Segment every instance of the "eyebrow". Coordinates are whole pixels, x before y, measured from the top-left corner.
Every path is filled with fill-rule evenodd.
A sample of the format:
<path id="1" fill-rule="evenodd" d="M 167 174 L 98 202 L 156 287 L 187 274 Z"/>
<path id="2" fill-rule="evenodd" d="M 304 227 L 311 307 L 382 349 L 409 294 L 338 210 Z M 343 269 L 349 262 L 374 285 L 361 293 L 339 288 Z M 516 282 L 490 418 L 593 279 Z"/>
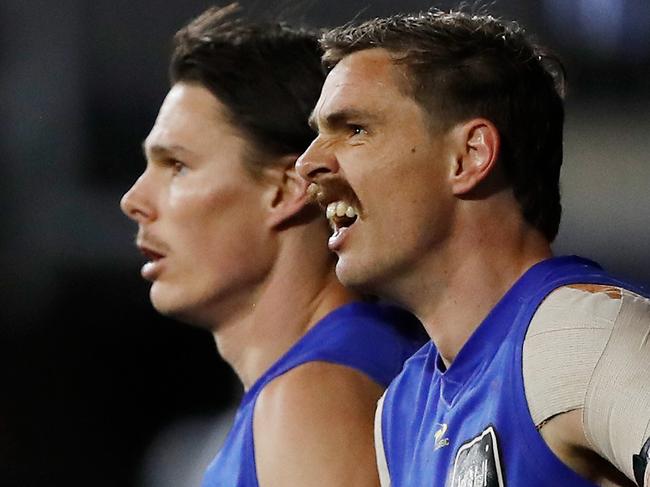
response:
<path id="1" fill-rule="evenodd" d="M 184 155 L 191 155 L 191 152 L 182 146 L 178 145 L 172 145 L 168 146 L 157 144 L 147 147 L 145 139 L 142 143 L 142 150 L 146 159 L 150 155 L 156 158 L 166 158 L 172 157 L 179 154 Z"/>
<path id="2" fill-rule="evenodd" d="M 322 118 L 324 127 L 335 127 L 349 120 L 372 121 L 376 120 L 380 118 L 377 114 L 373 114 L 367 111 L 351 108 L 344 108 L 328 114 Z M 316 132 L 320 131 L 315 110 L 310 113 L 308 121 L 309 126 Z"/>

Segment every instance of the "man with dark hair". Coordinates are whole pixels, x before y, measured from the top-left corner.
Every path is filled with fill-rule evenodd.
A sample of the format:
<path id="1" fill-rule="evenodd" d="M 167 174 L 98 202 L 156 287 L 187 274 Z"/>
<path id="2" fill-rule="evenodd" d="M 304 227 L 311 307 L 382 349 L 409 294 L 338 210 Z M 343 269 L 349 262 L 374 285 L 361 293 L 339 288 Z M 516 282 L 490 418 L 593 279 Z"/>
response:
<path id="1" fill-rule="evenodd" d="M 146 170 L 122 199 L 122 210 L 139 224 L 137 245 L 148 260 L 141 270 L 144 278 L 152 282 L 150 297 L 155 308 L 162 313 L 212 330 L 221 355 L 233 366 L 246 391 L 226 443 L 206 473 L 204 487 L 377 485 L 372 427 L 376 401 L 407 358 L 421 345 L 399 323 L 410 316 L 392 307 L 362 302 L 357 294 L 342 287 L 334 273 L 335 258 L 323 243 L 329 227 L 316 206 L 308 202 L 305 182 L 295 173 L 294 162 L 313 137 L 306 120 L 318 97 L 324 76 L 315 34 L 276 23 L 257 23 L 234 16 L 236 4 L 222 9 L 211 8 L 178 32 L 171 63 L 171 87 L 145 144 Z"/>
<path id="2" fill-rule="evenodd" d="M 336 272 L 343 285 L 389 298 L 411 310 L 421 320 L 432 341 L 413 356 L 379 402 L 376 420 L 376 442 L 382 485 L 405 486 L 576 486 L 649 484 L 648 451 L 650 428 L 650 303 L 647 292 L 611 276 L 593 262 L 576 257 L 553 257 L 550 245 L 557 232 L 560 218 L 559 177 L 562 159 L 563 81 L 561 64 L 527 39 L 521 27 L 486 15 L 433 11 L 414 15 L 400 15 L 337 28 L 323 36 L 324 61 L 330 71 L 310 121 L 319 134 L 296 164 L 325 209 L 333 230 L 328 246 L 339 255 Z"/>

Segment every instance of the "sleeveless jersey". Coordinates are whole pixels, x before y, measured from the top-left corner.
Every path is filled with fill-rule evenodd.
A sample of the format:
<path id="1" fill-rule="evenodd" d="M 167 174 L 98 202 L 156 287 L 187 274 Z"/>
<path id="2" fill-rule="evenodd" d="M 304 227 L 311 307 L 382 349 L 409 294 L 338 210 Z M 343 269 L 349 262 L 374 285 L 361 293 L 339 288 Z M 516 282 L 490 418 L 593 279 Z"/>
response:
<path id="1" fill-rule="evenodd" d="M 550 450 L 537 430 L 530 415 L 524 389 L 522 366 L 522 349 L 529 323 L 539 305 L 550 292 L 561 286 L 578 283 L 612 285 L 634 290 L 634 286 L 609 276 L 596 263 L 577 257 L 556 257 L 536 264 L 523 275 L 495 306 L 465 344 L 447 371 L 430 341 L 406 363 L 403 371 L 388 388 L 381 407 L 381 436 L 392 487 L 497 487 L 506 486 L 547 487 L 552 486 L 595 487 L 591 483 L 563 464 Z"/>
<path id="2" fill-rule="evenodd" d="M 220 452 L 208 468 L 201 487 L 258 487 L 256 471 L 253 432 L 253 417 L 256 400 L 265 386 L 275 378 L 304 363 L 315 361 L 325 361 L 350 367 L 363 373 L 385 388 L 400 371 L 406 359 L 414 353 L 424 342 L 417 327 L 413 327 L 414 318 L 399 309 L 384 305 L 356 302 L 338 308 L 315 325 L 246 392 L 237 411 L 233 426 Z"/>

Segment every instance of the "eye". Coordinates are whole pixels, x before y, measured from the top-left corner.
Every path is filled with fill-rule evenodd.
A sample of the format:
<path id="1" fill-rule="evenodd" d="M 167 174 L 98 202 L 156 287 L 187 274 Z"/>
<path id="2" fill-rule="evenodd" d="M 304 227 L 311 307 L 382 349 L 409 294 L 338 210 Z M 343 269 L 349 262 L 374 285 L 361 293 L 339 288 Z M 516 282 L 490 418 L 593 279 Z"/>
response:
<path id="1" fill-rule="evenodd" d="M 176 159 L 169 159 L 167 162 L 168 166 L 171 167 L 173 175 L 175 175 L 182 174 L 187 168 L 187 166 L 182 162 Z"/>
<path id="2" fill-rule="evenodd" d="M 351 136 L 365 135 L 367 132 L 364 127 L 363 127 L 359 125 L 350 125 L 349 128 L 350 128 Z"/>

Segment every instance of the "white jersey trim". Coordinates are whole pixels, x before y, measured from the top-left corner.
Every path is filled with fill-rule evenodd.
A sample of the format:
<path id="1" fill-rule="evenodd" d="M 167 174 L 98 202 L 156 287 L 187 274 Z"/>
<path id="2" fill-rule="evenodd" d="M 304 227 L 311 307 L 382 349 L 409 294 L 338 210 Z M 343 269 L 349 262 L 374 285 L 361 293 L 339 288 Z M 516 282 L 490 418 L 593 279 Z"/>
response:
<path id="1" fill-rule="evenodd" d="M 374 427 L 375 445 L 377 465 L 381 487 L 391 487 L 391 482 L 388 467 L 383 444 L 382 427 L 382 415 L 385 392 L 378 401 L 375 416 Z"/>

